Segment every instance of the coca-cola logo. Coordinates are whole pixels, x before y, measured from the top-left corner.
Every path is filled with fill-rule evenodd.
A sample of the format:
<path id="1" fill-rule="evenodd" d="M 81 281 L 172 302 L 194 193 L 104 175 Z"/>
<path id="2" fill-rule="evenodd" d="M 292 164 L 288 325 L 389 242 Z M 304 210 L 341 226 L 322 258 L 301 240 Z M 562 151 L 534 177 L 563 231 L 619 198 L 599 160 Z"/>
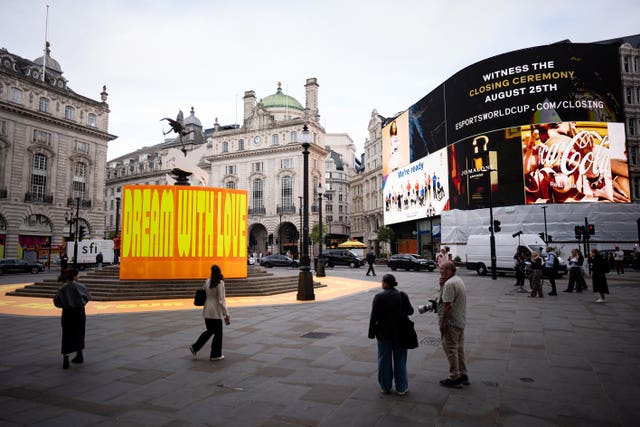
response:
<path id="1" fill-rule="evenodd" d="M 608 135 L 602 137 L 596 132 L 583 130 L 579 132 L 572 138 L 552 138 L 548 140 L 546 144 L 542 144 L 539 149 L 539 164 L 542 166 L 557 169 L 562 173 L 566 175 L 573 175 L 576 171 L 581 175 L 590 175 L 595 176 L 603 174 L 610 176 L 610 153 L 608 147 L 609 142 Z"/>

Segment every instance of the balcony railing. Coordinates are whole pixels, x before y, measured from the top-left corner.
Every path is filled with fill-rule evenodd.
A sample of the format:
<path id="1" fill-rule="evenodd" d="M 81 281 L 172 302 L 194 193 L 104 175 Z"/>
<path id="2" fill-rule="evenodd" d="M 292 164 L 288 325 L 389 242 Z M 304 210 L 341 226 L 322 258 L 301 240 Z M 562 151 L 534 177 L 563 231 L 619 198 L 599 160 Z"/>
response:
<path id="1" fill-rule="evenodd" d="M 80 207 L 83 208 L 87 209 L 91 208 L 92 204 L 91 200 L 87 200 L 81 199 L 80 202 Z M 67 201 L 67 206 L 75 207 L 77 202 L 76 203 L 77 198 L 68 198 Z"/>
<path id="2" fill-rule="evenodd" d="M 297 212 L 295 205 L 289 205 L 285 206 L 277 206 L 277 214 L 281 214 L 290 213 L 296 214 Z"/>
<path id="3" fill-rule="evenodd" d="M 53 204 L 53 199 L 54 201 L 53 195 L 40 194 L 27 192 L 26 194 L 25 192 L 25 202 L 34 202 L 48 204 Z"/>
<path id="4" fill-rule="evenodd" d="M 251 215 L 262 215 L 266 214 L 266 209 L 265 207 L 251 208 L 251 206 L 248 210 L 248 214 Z"/>
<path id="5" fill-rule="evenodd" d="M 8 198 L 8 192 L 6 188 L 0 188 L 0 199 L 4 199 Z"/>

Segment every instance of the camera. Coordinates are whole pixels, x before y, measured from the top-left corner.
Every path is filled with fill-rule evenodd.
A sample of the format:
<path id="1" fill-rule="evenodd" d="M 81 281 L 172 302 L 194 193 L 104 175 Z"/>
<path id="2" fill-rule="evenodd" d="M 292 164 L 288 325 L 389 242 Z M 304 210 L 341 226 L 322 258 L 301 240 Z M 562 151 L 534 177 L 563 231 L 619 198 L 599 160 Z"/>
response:
<path id="1" fill-rule="evenodd" d="M 437 300 L 433 299 L 429 299 L 429 304 L 421 305 L 418 306 L 418 310 L 420 314 L 424 314 L 426 312 L 432 311 L 437 314 Z"/>

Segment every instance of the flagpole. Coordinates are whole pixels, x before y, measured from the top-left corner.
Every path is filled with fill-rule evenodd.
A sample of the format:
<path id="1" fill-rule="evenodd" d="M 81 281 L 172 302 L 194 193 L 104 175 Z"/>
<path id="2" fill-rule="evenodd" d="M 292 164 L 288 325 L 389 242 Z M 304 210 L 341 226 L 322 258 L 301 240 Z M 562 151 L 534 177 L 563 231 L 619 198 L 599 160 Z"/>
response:
<path id="1" fill-rule="evenodd" d="M 46 65 L 48 52 L 47 51 L 48 25 L 48 17 L 49 5 L 46 5 L 46 19 L 45 24 L 44 53 L 43 57 L 42 76 L 42 81 L 45 82 Z"/>

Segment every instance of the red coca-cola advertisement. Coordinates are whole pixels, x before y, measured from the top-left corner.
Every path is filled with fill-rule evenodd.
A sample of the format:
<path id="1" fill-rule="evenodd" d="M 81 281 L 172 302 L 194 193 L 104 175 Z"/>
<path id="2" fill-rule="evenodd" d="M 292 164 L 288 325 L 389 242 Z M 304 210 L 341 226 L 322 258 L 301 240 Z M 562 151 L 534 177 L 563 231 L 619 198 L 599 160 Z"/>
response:
<path id="1" fill-rule="evenodd" d="M 630 203 L 630 188 L 625 145 L 625 131 L 623 123 L 582 122 L 554 122 L 522 127 L 523 170 L 525 181 L 526 203 L 607 202 Z"/>

